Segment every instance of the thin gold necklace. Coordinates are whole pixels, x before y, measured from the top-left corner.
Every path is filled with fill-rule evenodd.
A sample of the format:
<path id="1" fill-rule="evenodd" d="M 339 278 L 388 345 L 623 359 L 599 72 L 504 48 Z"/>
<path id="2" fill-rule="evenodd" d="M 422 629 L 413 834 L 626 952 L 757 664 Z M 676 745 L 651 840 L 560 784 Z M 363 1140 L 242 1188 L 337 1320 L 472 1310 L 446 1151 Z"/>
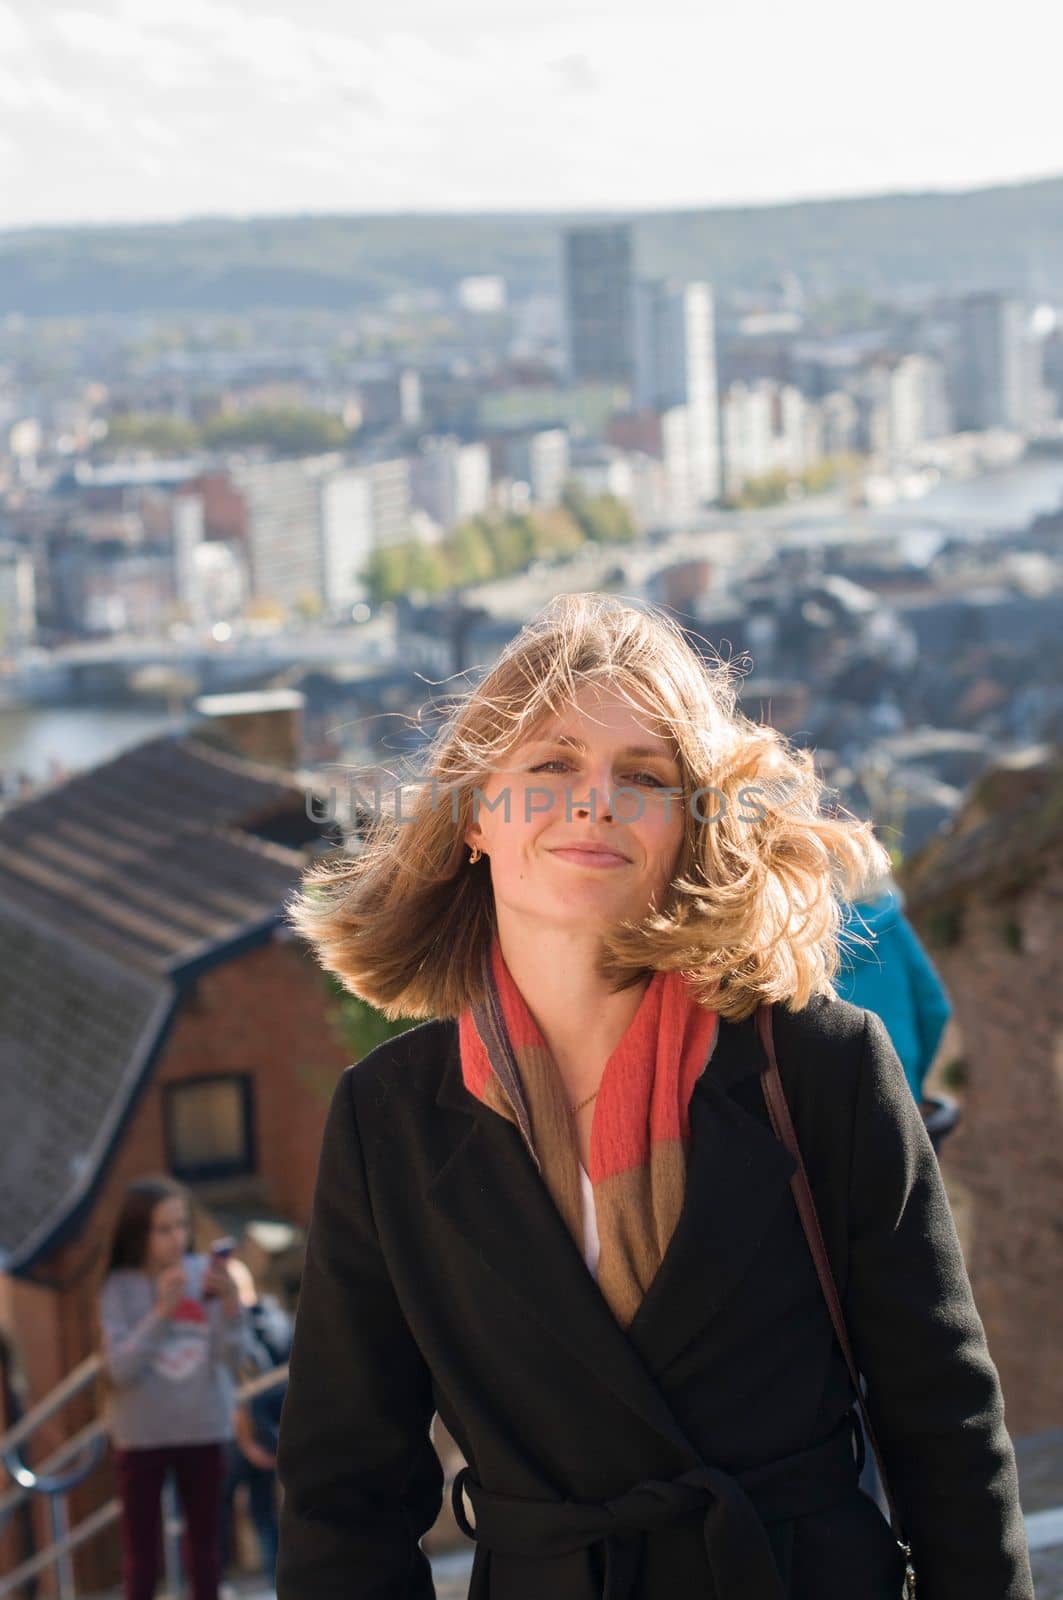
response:
<path id="1" fill-rule="evenodd" d="M 573 1114 L 577 1113 L 584 1106 L 592 1100 L 599 1091 L 597 1088 L 594 1092 L 576 1105 L 572 1107 Z"/>

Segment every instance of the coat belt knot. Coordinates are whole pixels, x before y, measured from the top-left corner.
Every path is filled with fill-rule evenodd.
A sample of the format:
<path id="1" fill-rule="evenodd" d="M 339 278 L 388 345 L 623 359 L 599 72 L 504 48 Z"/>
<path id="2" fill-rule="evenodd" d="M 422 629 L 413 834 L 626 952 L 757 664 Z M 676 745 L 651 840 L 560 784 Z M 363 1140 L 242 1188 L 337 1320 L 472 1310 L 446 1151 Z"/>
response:
<path id="1" fill-rule="evenodd" d="M 630 1600 L 635 1594 L 643 1535 L 704 1506 L 703 1538 L 717 1596 L 742 1596 L 744 1600 L 785 1600 L 785 1593 L 764 1524 L 821 1511 L 839 1500 L 857 1484 L 853 1418 L 849 1414 L 827 1438 L 810 1448 L 736 1474 L 702 1463 L 670 1480 L 646 1479 L 616 1497 L 600 1502 L 537 1500 L 485 1490 L 467 1464 L 455 1475 L 451 1495 L 455 1518 L 465 1534 L 492 1551 L 531 1556 L 560 1556 L 605 1540 L 605 1565 L 602 1600 Z M 467 1492 L 477 1520 L 469 1525 L 461 1498 L 463 1489 Z"/>

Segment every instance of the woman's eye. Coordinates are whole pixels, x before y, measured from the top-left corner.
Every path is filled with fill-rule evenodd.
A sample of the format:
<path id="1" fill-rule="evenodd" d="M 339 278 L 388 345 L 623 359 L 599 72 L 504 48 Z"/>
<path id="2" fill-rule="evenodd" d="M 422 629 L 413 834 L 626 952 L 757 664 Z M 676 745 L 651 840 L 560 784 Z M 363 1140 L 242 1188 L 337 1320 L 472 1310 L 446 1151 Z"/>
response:
<path id="1" fill-rule="evenodd" d="M 549 768 L 567 767 L 569 763 L 559 758 L 555 758 L 538 764 L 530 769 L 533 774 Z M 664 787 L 663 781 L 654 773 L 647 771 L 640 771 L 628 775 L 629 778 L 639 778 L 649 780 L 650 784 L 659 787 Z"/>
<path id="2" fill-rule="evenodd" d="M 636 779 L 648 780 L 651 785 L 662 788 L 666 786 L 664 781 L 658 774 L 648 771 L 643 770 L 634 772 L 627 775 L 624 780 L 625 783 L 629 783 Z"/>

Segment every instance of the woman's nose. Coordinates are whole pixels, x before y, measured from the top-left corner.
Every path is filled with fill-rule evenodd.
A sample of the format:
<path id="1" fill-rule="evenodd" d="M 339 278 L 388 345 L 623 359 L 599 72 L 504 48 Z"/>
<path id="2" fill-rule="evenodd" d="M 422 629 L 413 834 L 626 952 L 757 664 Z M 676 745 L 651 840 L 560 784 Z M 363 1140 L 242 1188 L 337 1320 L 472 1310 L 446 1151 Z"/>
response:
<path id="1" fill-rule="evenodd" d="M 612 790 L 613 784 L 611 771 L 607 770 L 589 777 L 585 785 L 581 784 L 573 801 L 573 810 L 578 814 L 584 814 L 593 811 L 597 819 L 611 818 L 613 806 Z"/>

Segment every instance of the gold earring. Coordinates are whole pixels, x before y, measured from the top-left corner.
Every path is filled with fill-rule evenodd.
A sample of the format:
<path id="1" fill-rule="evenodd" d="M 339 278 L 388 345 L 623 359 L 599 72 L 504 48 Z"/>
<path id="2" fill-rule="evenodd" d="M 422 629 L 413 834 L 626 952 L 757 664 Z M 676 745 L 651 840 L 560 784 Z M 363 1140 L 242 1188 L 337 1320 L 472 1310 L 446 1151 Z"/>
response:
<path id="1" fill-rule="evenodd" d="M 470 864 L 476 863 L 481 857 L 482 852 L 478 846 L 473 846 L 471 852 L 469 859 Z"/>

